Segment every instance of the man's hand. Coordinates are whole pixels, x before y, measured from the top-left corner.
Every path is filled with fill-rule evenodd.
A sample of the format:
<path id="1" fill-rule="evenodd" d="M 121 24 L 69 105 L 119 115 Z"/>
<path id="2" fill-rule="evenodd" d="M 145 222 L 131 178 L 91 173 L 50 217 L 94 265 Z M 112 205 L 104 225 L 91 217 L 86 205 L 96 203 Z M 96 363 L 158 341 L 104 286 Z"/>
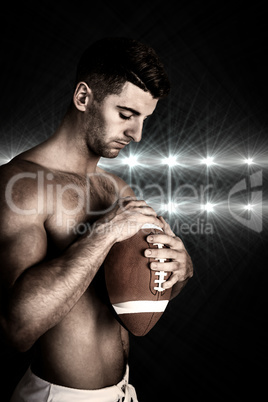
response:
<path id="1" fill-rule="evenodd" d="M 193 267 L 191 259 L 185 248 L 183 243 L 180 238 L 173 233 L 168 223 L 161 216 L 159 219 L 163 225 L 164 234 L 149 235 L 146 240 L 151 243 L 161 243 L 169 247 L 168 248 L 150 249 L 146 249 L 144 253 L 146 257 L 155 258 L 155 262 L 151 262 L 150 267 L 153 270 L 172 272 L 172 274 L 169 279 L 162 286 L 166 289 L 173 287 L 171 297 L 172 298 L 178 295 L 187 282 L 193 275 Z M 165 259 L 172 260 L 169 262 L 159 262 L 160 259 Z"/>
<path id="2" fill-rule="evenodd" d="M 124 198 L 120 198 L 113 206 L 112 210 L 96 222 L 93 228 L 97 232 L 101 232 L 112 237 L 115 242 L 121 241 L 131 237 L 137 233 L 145 223 L 151 223 L 164 229 L 165 220 L 160 220 L 157 216 L 156 212 L 142 200 L 138 200 L 133 197 L 126 197 Z"/>

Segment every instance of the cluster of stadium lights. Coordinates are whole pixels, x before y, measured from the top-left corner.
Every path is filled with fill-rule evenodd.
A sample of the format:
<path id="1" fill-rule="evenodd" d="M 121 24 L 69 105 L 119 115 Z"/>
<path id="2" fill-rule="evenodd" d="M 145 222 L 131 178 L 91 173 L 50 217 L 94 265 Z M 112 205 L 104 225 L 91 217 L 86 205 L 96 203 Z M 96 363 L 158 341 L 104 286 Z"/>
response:
<path id="1" fill-rule="evenodd" d="M 177 212 L 179 207 L 180 207 L 180 204 L 172 202 L 170 202 L 164 205 L 164 211 L 169 213 L 171 214 Z M 215 212 L 215 207 L 216 209 L 217 204 L 213 204 L 212 202 L 208 202 L 205 204 L 201 204 L 200 207 L 201 212 L 211 213 Z M 249 212 L 252 211 L 254 211 L 254 205 L 253 205 L 249 203 L 247 204 L 242 206 L 242 209 Z"/>
<path id="2" fill-rule="evenodd" d="M 150 168 L 152 161 L 144 163 L 139 160 L 138 156 L 132 154 L 127 157 L 120 158 L 120 164 L 126 165 L 131 169 L 141 166 Z M 163 165 L 167 166 L 170 172 L 174 168 L 181 165 L 181 164 L 178 160 L 177 156 L 173 155 L 164 158 L 156 163 L 163 166 Z M 217 164 L 214 156 L 206 156 L 208 157 L 198 159 L 198 164 L 204 165 L 208 168 L 212 167 Z M 170 214 L 176 213 L 180 208 L 180 204 L 171 201 L 163 206 L 165 212 L 167 212 Z M 206 204 L 201 204 L 199 209 L 203 212 L 210 213 L 214 213 L 217 206 L 218 205 L 211 202 L 207 202 Z M 239 160 L 239 163 L 243 163 L 249 166 L 254 165 L 254 160 L 250 157 Z M 243 210 L 250 212 L 254 212 L 254 205 L 250 203 L 241 206 Z M 5 163 L 7 162 L 5 159 Z"/>
<path id="3" fill-rule="evenodd" d="M 135 167 L 141 164 L 138 160 L 138 156 L 132 155 L 127 157 L 123 158 L 122 163 L 129 166 L 130 167 Z M 173 167 L 180 164 L 179 163 L 176 157 L 176 156 L 171 156 L 164 158 L 160 163 L 168 166 L 169 167 Z M 210 156 L 207 156 L 207 157 L 200 160 L 200 163 L 204 164 L 208 167 L 214 165 L 215 161 L 214 157 Z M 250 165 L 254 164 L 253 158 L 247 158 L 242 160 L 242 162 L 247 163 L 245 164 Z"/>
<path id="4" fill-rule="evenodd" d="M 122 163 L 129 166 L 129 168 L 133 168 L 140 165 L 144 166 L 144 164 L 138 161 L 138 157 L 134 155 L 130 155 L 130 156 L 123 158 Z M 168 166 L 168 168 L 172 168 L 181 164 L 178 161 L 176 156 L 172 155 L 164 158 L 159 164 Z M 179 207 L 179 204 L 170 201 L 169 203 L 164 205 L 164 210 L 171 214 L 177 212 Z M 199 160 L 199 163 L 210 167 L 216 164 L 214 156 L 208 156 Z M 216 204 L 213 204 L 212 202 L 208 202 L 200 206 L 201 211 L 211 213 L 215 211 Z M 254 164 L 253 158 L 249 157 L 241 160 L 242 163 L 250 166 Z M 249 212 L 254 210 L 254 205 L 249 203 L 241 207 L 245 210 Z"/>

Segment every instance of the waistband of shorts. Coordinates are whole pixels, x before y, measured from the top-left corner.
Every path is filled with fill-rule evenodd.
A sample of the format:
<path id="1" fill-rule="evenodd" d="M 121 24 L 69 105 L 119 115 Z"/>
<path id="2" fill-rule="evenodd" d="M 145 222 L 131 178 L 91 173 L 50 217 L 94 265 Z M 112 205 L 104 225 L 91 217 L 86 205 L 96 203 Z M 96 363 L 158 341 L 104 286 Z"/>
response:
<path id="1" fill-rule="evenodd" d="M 103 402 L 110 401 L 114 398 L 114 400 L 124 397 L 126 389 L 128 385 L 129 375 L 129 367 L 127 363 L 125 373 L 122 380 L 118 384 L 111 386 L 98 389 L 89 390 L 85 389 L 80 389 L 68 387 L 51 383 L 39 377 L 31 371 L 31 367 L 29 367 L 25 375 L 32 380 L 30 382 L 34 382 L 37 388 L 49 388 L 50 396 L 60 395 L 62 399 L 65 395 L 67 400 L 71 399 L 73 395 L 74 401 L 84 401 L 84 398 L 90 399 Z"/>

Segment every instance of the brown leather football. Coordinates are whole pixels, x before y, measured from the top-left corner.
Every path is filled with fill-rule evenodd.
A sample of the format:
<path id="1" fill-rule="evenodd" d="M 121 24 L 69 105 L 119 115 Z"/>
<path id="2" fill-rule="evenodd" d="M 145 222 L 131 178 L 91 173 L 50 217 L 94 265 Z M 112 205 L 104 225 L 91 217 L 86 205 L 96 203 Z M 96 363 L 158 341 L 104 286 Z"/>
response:
<path id="1" fill-rule="evenodd" d="M 154 244 L 148 243 L 146 239 L 148 235 L 162 232 L 162 228 L 149 224 L 145 224 L 135 235 L 128 239 L 114 244 L 107 256 L 104 262 L 105 277 L 107 289 L 110 301 L 121 322 L 129 332 L 137 336 L 142 336 L 147 334 L 157 322 L 163 313 L 170 299 L 171 289 L 164 290 L 161 285 L 170 277 L 171 273 L 151 270 L 149 264 L 155 259 L 144 257 L 144 250 L 150 248 L 167 247 L 158 243 Z"/>

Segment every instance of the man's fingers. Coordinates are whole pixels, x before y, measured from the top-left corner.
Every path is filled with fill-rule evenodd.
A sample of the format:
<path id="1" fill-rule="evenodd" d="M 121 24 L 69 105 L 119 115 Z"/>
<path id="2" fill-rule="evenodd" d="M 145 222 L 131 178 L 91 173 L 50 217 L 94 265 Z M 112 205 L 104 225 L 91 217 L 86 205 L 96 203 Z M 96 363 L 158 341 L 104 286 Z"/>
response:
<path id="1" fill-rule="evenodd" d="M 150 264 L 150 268 L 155 271 L 175 272 L 179 276 L 180 280 L 182 280 L 186 278 L 185 271 L 181 263 L 177 261 L 165 262 L 165 263 L 155 261 L 157 262 L 151 262 Z"/>
<path id="2" fill-rule="evenodd" d="M 177 237 L 172 237 L 164 233 L 160 233 L 160 234 L 151 235 L 147 236 L 147 242 L 152 243 L 158 243 L 163 244 L 173 249 L 173 248 L 177 250 L 184 250 L 184 246 L 182 241 Z M 162 223 L 164 222 L 160 220 Z"/>
<path id="3" fill-rule="evenodd" d="M 170 278 L 164 283 L 163 283 L 162 287 L 165 289 L 169 289 L 175 285 L 177 284 L 181 290 L 184 287 L 187 282 L 189 278 L 189 277 L 183 280 L 179 279 L 177 275 L 176 274 L 172 274 Z"/>
<path id="4" fill-rule="evenodd" d="M 168 248 L 160 248 L 158 249 L 146 249 L 144 252 L 145 256 L 151 258 L 155 258 L 156 260 L 165 259 L 170 259 L 178 261 L 184 258 L 184 256 L 180 254 L 181 252 L 177 250 L 175 250 Z"/>
<path id="5" fill-rule="evenodd" d="M 170 278 L 162 285 L 164 289 L 168 289 L 172 287 L 173 287 L 173 285 L 179 281 L 178 276 L 177 274 L 172 274 Z"/>
<path id="6" fill-rule="evenodd" d="M 130 197 L 125 197 L 127 198 L 122 198 L 118 200 L 118 205 L 121 207 L 126 209 L 135 206 L 141 206 L 148 205 L 142 200 L 138 200 L 134 198 Z"/>
<path id="7" fill-rule="evenodd" d="M 157 216 L 157 214 L 145 201 L 141 200 L 132 199 L 131 197 L 127 198 L 119 199 L 118 203 L 120 207 L 121 207 L 123 211 L 127 211 L 130 213 L 134 212 L 141 213 L 145 215 L 150 215 Z"/>
<path id="8" fill-rule="evenodd" d="M 162 216 L 159 216 L 159 218 L 163 224 L 164 225 L 163 228 L 164 232 L 168 235 L 172 237 L 176 236 L 175 235 L 173 231 L 171 230 L 170 225 L 166 222 Z"/>
<path id="9" fill-rule="evenodd" d="M 147 223 L 148 224 L 152 224 L 161 228 L 163 227 L 163 223 L 156 217 L 158 216 L 153 215 L 138 213 L 135 216 L 133 213 L 132 218 L 132 220 L 140 224 L 140 228 L 142 228 L 143 225 Z"/>

